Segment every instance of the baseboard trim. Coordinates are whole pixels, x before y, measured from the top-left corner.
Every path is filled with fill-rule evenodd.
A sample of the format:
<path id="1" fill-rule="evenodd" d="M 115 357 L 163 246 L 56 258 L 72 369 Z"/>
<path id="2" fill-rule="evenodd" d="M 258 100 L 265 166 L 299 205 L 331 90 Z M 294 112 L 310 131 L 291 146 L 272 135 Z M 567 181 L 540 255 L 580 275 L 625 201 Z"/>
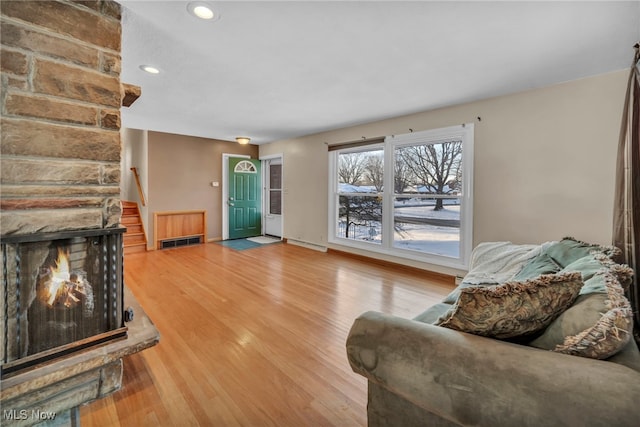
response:
<path id="1" fill-rule="evenodd" d="M 303 247 L 321 252 L 327 252 L 327 247 L 310 243 L 298 240 L 287 238 L 283 238 L 283 242 L 285 243 Z"/>
<path id="2" fill-rule="evenodd" d="M 450 281 L 453 286 L 456 282 L 456 276 L 412 266 L 368 256 L 331 248 L 329 248 L 327 253 L 333 253 L 342 256 L 360 260 L 366 262 L 386 267 L 399 268 L 408 272 L 419 274 L 423 274 L 431 278 L 446 281 Z"/>

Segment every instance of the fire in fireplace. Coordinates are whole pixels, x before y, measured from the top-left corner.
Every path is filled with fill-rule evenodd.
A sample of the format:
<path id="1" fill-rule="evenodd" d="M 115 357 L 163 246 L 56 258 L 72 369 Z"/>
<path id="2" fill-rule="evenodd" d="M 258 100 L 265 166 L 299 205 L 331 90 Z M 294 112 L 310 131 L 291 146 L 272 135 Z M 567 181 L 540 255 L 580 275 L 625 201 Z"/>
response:
<path id="1" fill-rule="evenodd" d="M 123 298 L 122 240 L 123 228 L 104 229 L 1 237 L 3 282 L 1 328 L 2 375 L 8 374 L 64 356 L 70 353 L 116 339 L 125 338 L 127 329 L 124 325 Z"/>
<path id="2" fill-rule="evenodd" d="M 92 288 L 90 284 L 86 279 L 86 274 L 85 270 L 75 271 L 70 270 L 69 253 L 69 249 L 58 247 L 58 256 L 54 265 L 50 264 L 44 268 L 39 278 L 39 297 L 42 303 L 45 303 L 47 307 L 51 308 L 56 307 L 60 308 L 63 306 L 68 309 L 72 309 L 80 305 L 84 307 L 84 311 L 87 316 L 91 316 L 94 306 L 94 302 Z"/>

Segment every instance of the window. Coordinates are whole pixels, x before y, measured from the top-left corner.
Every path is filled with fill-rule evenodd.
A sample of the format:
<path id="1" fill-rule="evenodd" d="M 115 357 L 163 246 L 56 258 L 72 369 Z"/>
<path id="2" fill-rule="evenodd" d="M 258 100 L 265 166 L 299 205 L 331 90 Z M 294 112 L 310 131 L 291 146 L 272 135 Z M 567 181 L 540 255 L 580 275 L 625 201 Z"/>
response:
<path id="1" fill-rule="evenodd" d="M 235 166 L 234 171 L 236 173 L 249 173 L 253 174 L 257 173 L 257 170 L 255 166 L 252 162 L 248 161 L 241 161 Z"/>
<path id="2" fill-rule="evenodd" d="M 365 151 L 341 152 L 337 154 L 338 205 L 337 214 L 338 218 L 336 233 L 337 237 L 380 244 L 382 237 L 382 210 L 383 168 L 383 148 L 370 148 Z"/>
<path id="3" fill-rule="evenodd" d="M 457 268 L 467 268 L 472 242 L 472 193 L 473 123 L 467 125 L 387 137 L 381 142 L 330 151 L 330 219 L 329 242 Z"/>

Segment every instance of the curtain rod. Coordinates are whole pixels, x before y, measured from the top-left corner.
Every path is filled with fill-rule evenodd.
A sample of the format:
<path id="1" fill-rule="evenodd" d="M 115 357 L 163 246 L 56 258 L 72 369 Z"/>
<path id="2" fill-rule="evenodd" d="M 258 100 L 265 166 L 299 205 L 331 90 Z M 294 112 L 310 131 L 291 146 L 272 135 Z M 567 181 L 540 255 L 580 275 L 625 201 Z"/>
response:
<path id="1" fill-rule="evenodd" d="M 332 144 L 326 143 L 328 146 L 328 151 L 334 151 L 339 149 L 352 148 L 369 145 L 380 143 L 384 142 L 385 138 L 384 135 L 380 137 L 366 138 L 364 137 L 360 140 L 351 141 L 339 143 Z"/>

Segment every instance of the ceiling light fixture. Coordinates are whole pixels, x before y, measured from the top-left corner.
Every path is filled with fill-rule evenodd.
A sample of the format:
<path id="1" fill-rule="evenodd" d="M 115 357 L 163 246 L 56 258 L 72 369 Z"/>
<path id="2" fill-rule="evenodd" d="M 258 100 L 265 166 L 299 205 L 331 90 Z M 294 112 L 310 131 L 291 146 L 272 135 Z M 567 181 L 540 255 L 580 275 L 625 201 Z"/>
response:
<path id="1" fill-rule="evenodd" d="M 190 14 L 200 19 L 207 20 L 215 20 L 219 19 L 219 15 L 211 5 L 203 2 L 191 2 L 187 4 L 187 9 Z"/>
<path id="2" fill-rule="evenodd" d="M 150 74 L 159 74 L 160 72 L 161 71 L 157 68 L 153 66 L 149 65 L 140 65 L 140 69 Z"/>
<path id="3" fill-rule="evenodd" d="M 236 140 L 239 144 L 244 145 L 248 144 L 250 142 L 250 138 L 248 137 L 236 137 Z"/>

